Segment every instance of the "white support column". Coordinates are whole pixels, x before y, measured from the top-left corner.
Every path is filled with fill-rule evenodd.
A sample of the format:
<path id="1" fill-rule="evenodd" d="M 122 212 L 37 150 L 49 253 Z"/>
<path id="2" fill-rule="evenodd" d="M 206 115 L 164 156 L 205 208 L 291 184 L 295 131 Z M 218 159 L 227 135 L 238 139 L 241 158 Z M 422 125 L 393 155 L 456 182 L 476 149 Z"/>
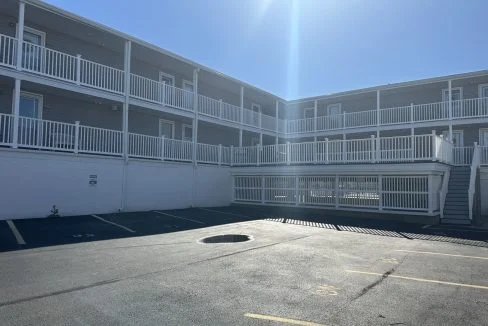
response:
<path id="1" fill-rule="evenodd" d="M 239 147 L 242 147 L 243 145 L 243 131 L 241 128 L 239 131 Z"/>
<path id="2" fill-rule="evenodd" d="M 80 125 L 80 121 L 75 121 L 75 132 L 74 149 L 74 153 L 76 153 L 76 155 L 79 151 L 79 137 Z"/>
<path id="3" fill-rule="evenodd" d="M 20 103 L 21 79 L 15 79 L 13 106 L 13 123 L 12 148 L 17 148 L 18 146 L 19 121 Z"/>
<path id="4" fill-rule="evenodd" d="M 131 41 L 126 41 L 124 48 L 124 99 L 122 113 L 122 155 L 124 159 L 123 169 L 122 186 L 121 207 L 121 211 L 124 211 L 126 206 L 127 192 L 127 177 L 128 155 L 129 151 L 128 120 L 129 105 L 130 87 L 131 45 Z"/>
<path id="5" fill-rule="evenodd" d="M 346 139 L 346 135 L 347 134 L 343 133 L 343 141 L 341 142 L 342 144 L 342 161 L 345 162 L 346 162 L 346 157 L 347 159 L 346 155 L 347 147 Z"/>
<path id="6" fill-rule="evenodd" d="M 325 138 L 324 147 L 324 152 L 325 152 L 324 154 L 325 158 L 321 160 L 323 161 L 326 163 L 324 164 L 329 164 L 329 143 L 328 138 Z"/>
<path id="7" fill-rule="evenodd" d="M 16 65 L 16 69 L 21 71 L 22 67 L 23 46 L 24 32 L 24 27 L 25 7 L 25 3 L 21 0 L 19 3 L 19 14 L 17 28 L 18 28 L 17 33 L 18 40 L 17 41 L 17 48 Z"/>
<path id="8" fill-rule="evenodd" d="M 370 153 L 371 160 L 374 164 L 376 161 L 376 153 L 375 146 L 376 142 L 375 137 L 374 135 L 371 135 L 371 145 L 370 143 L 371 149 Z"/>
<path id="9" fill-rule="evenodd" d="M 124 55 L 124 96 L 122 124 L 123 140 L 123 156 L 127 162 L 128 156 L 128 117 L 129 105 L 130 87 L 131 53 L 131 42 L 127 40 L 125 44 Z"/>
<path id="10" fill-rule="evenodd" d="M 298 206 L 300 201 L 299 194 L 300 196 L 299 191 L 299 177 L 297 176 L 295 176 L 295 206 Z"/>
<path id="11" fill-rule="evenodd" d="M 377 105 L 376 109 L 377 127 L 381 126 L 380 125 L 380 90 L 377 90 L 376 93 L 376 99 Z"/>
<path id="12" fill-rule="evenodd" d="M 414 128 L 411 128 L 411 136 L 412 152 L 412 156 L 411 160 L 413 161 L 415 160 L 416 152 L 416 148 L 415 135 Z"/>
<path id="13" fill-rule="evenodd" d="M 435 161 L 437 157 L 437 142 L 436 131 L 434 130 L 432 130 L 431 139 L 432 137 L 432 161 Z"/>
<path id="14" fill-rule="evenodd" d="M 241 86 L 240 91 L 240 119 L 241 125 L 243 124 L 244 116 L 244 88 L 245 87 Z"/>
<path id="15" fill-rule="evenodd" d="M 316 99 L 314 102 L 314 130 L 316 133 L 317 129 L 317 116 L 318 106 L 318 102 Z"/>
<path id="16" fill-rule="evenodd" d="M 76 84 L 79 85 L 81 84 L 81 54 L 77 54 L 76 57 Z"/>
<path id="17" fill-rule="evenodd" d="M 275 130 L 277 135 L 278 135 L 279 129 L 279 102 L 277 99 L 275 102 Z"/>
<path id="18" fill-rule="evenodd" d="M 340 196 L 339 191 L 339 177 L 337 174 L 335 177 L 335 207 L 338 208 L 339 208 L 340 204 L 339 197 Z"/>
<path id="19" fill-rule="evenodd" d="M 448 109 L 449 127 L 449 140 L 451 140 L 453 139 L 452 130 L 452 118 L 453 114 L 452 113 L 452 80 L 448 80 L 448 103 Z"/>
<path id="20" fill-rule="evenodd" d="M 383 192 L 383 187 L 382 183 L 383 177 L 382 175 L 379 175 L 378 180 L 378 190 L 379 206 L 379 210 L 382 211 L 383 209 L 383 200 L 382 196 Z"/>
<path id="21" fill-rule="evenodd" d="M 261 131 L 260 135 L 260 139 L 259 143 L 262 147 L 263 143 L 263 134 Z"/>
<path id="22" fill-rule="evenodd" d="M 265 178 L 262 174 L 261 179 L 261 203 L 264 204 L 265 202 Z"/>
<path id="23" fill-rule="evenodd" d="M 199 68 L 195 68 L 193 71 L 193 98 L 194 116 L 192 124 L 192 135 L 193 149 L 192 158 L 193 164 L 196 168 L 197 162 L 197 157 L 198 135 L 198 76 Z"/>
<path id="24" fill-rule="evenodd" d="M 429 174 L 428 177 L 428 211 L 429 213 L 433 213 L 434 201 L 437 196 L 437 192 L 434 192 L 433 185 L 433 178 L 432 174 Z"/>

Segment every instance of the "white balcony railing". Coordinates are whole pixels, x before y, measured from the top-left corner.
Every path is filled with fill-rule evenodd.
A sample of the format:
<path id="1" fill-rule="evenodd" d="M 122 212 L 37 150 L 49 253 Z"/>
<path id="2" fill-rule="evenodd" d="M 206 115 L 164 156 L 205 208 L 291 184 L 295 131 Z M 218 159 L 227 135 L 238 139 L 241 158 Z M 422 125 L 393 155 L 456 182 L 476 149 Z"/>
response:
<path id="1" fill-rule="evenodd" d="M 342 140 L 329 140 L 314 142 L 292 143 L 262 146 L 233 147 L 205 144 L 198 144 L 196 149 L 197 161 L 203 163 L 242 166 L 307 164 L 377 163 L 390 162 L 434 161 L 450 164 L 460 164 L 457 153 L 460 149 L 453 149 L 453 144 L 439 135 L 423 135 Z M 9 114 L 0 114 L 0 145 L 27 148 L 121 156 L 123 152 L 123 131 L 81 125 L 77 123 L 67 123 L 23 117 L 16 118 Z M 193 142 L 165 138 L 133 133 L 128 133 L 128 156 L 133 157 L 166 160 L 193 161 Z M 488 148 L 480 147 L 481 164 L 488 163 Z"/>
<path id="2" fill-rule="evenodd" d="M 326 131 L 400 124 L 410 124 L 433 121 L 444 121 L 450 118 L 455 119 L 488 117 L 488 98 L 476 98 L 453 101 L 450 107 L 448 102 L 442 102 L 411 105 L 378 110 L 371 110 L 305 119 L 290 120 L 286 122 L 278 119 L 278 132 L 288 134 L 311 133 L 317 131 Z M 122 70 L 84 59 L 80 55 L 76 56 L 23 41 L 20 68 L 27 72 L 118 94 L 124 94 L 125 72 Z M 161 104 L 188 111 L 193 110 L 194 104 L 194 93 L 144 77 L 131 74 L 130 79 L 130 96 L 147 101 Z M 276 118 L 246 109 L 242 113 L 242 122 L 240 107 L 198 94 L 199 113 L 222 120 L 234 122 L 260 129 L 274 132 L 276 128 Z M 18 43 L 16 38 L 0 34 L 0 65 L 13 68 L 17 66 L 16 57 Z"/>
<path id="3" fill-rule="evenodd" d="M 290 134 L 303 133 L 310 133 L 316 131 L 328 131 L 356 128 L 402 124 L 409 124 L 434 121 L 444 121 L 449 119 L 449 102 L 439 102 L 435 103 L 419 104 L 413 105 L 380 109 L 378 122 L 376 110 L 363 111 L 327 116 L 322 116 L 315 118 L 288 120 L 286 132 Z M 488 117 L 488 98 L 474 98 L 455 101 L 452 102 L 452 118 L 457 119 L 483 117 Z M 316 121 L 316 130 L 315 129 L 315 119 Z"/>
<path id="4" fill-rule="evenodd" d="M 250 165 L 311 164 L 363 163 L 403 162 L 424 161 L 435 161 L 449 164 L 453 163 L 453 148 L 452 143 L 440 136 L 431 134 L 424 135 L 388 137 L 347 140 L 338 140 L 281 144 L 275 145 L 242 147 L 233 149 L 233 154 L 231 158 L 231 165 L 251 166 Z"/>

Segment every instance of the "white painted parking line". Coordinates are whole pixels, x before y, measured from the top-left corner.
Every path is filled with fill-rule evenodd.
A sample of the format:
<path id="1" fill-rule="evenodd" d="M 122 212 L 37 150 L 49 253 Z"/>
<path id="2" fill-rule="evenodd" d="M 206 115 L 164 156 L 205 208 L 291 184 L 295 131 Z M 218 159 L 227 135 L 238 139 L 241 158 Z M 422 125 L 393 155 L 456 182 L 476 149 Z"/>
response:
<path id="1" fill-rule="evenodd" d="M 6 220 L 6 221 L 10 228 L 16 240 L 19 245 L 25 245 L 26 243 L 22 236 L 16 227 L 13 221 L 11 220 Z"/>
<path id="2" fill-rule="evenodd" d="M 406 276 L 392 275 L 391 274 L 386 277 L 389 278 L 394 278 L 421 282 L 441 284 L 446 285 L 450 285 L 464 287 L 488 290 L 488 286 L 485 286 L 469 284 L 451 282 L 436 280 L 425 279 L 421 278 L 409 277 Z M 360 271 L 350 270 L 346 270 L 346 272 L 351 273 L 363 274 L 368 275 L 380 276 L 384 277 L 385 274 L 378 273 L 372 272 Z"/>
<path id="3" fill-rule="evenodd" d="M 424 229 L 431 227 L 431 226 L 433 226 L 428 224 L 421 227 L 423 228 Z"/>
<path id="4" fill-rule="evenodd" d="M 132 233 L 133 233 L 137 232 L 129 228 L 122 225 L 118 224 L 114 222 L 109 221 L 100 217 L 96 215 L 91 215 L 91 216 L 109 224 L 111 224 L 121 228 Z"/>
<path id="5" fill-rule="evenodd" d="M 200 224 L 205 224 L 204 222 L 188 218 L 178 216 L 162 212 L 158 211 L 153 211 L 156 213 L 172 217 L 189 221 Z"/>
<path id="6" fill-rule="evenodd" d="M 204 208 L 198 208 L 198 209 L 206 211 L 219 213 L 224 214 L 236 216 L 241 217 L 252 219 L 254 219 L 254 217 L 249 216 L 241 214 L 233 213 L 229 212 L 225 212 L 212 209 Z"/>
<path id="7" fill-rule="evenodd" d="M 284 323 L 296 325 L 309 326 L 325 326 L 324 324 L 320 324 L 312 322 L 281 317 L 275 316 L 258 314 L 250 313 L 245 313 L 244 316 L 250 318 L 258 319 L 263 320 L 275 322 Z"/>
<path id="8" fill-rule="evenodd" d="M 488 257 L 473 256 L 469 256 L 456 254 L 440 253 L 432 252 L 419 251 L 405 250 L 397 250 L 395 251 L 404 252 L 418 254 L 437 255 L 443 256 L 458 257 L 475 259 L 488 260 Z"/>

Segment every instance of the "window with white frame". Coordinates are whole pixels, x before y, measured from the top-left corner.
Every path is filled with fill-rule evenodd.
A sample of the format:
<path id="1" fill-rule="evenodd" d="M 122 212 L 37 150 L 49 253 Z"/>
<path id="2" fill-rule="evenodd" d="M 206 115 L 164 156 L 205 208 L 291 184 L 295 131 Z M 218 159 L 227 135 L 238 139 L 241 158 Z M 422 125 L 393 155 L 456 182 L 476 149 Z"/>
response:
<path id="1" fill-rule="evenodd" d="M 182 126 L 182 140 L 187 141 L 192 141 L 193 139 L 192 129 L 192 125 L 184 124 Z"/>
<path id="2" fill-rule="evenodd" d="M 482 146 L 488 146 L 488 128 L 481 128 L 479 131 L 479 145 Z"/>
<path id="3" fill-rule="evenodd" d="M 341 113 L 341 103 L 337 103 L 333 104 L 329 104 L 327 107 L 327 112 L 329 116 L 340 115 Z"/>
<path id="4" fill-rule="evenodd" d="M 175 82 L 175 77 L 172 75 L 161 71 L 160 73 L 159 71 L 159 82 L 163 82 L 167 85 L 174 86 Z"/>
<path id="5" fill-rule="evenodd" d="M 479 97 L 482 98 L 488 98 L 488 84 L 480 84 L 479 87 Z"/>
<path id="6" fill-rule="evenodd" d="M 259 124 L 259 116 L 261 111 L 261 107 L 259 104 L 253 103 L 251 105 L 251 109 L 253 113 L 253 122 L 255 126 L 258 126 Z"/>
<path id="7" fill-rule="evenodd" d="M 187 91 L 192 92 L 194 91 L 194 87 L 193 82 L 187 80 L 183 80 L 182 84 L 182 88 Z"/>
<path id="8" fill-rule="evenodd" d="M 23 35 L 23 49 L 22 64 L 25 69 L 29 70 L 40 71 L 43 64 L 43 52 L 40 47 L 45 47 L 46 33 L 26 26 L 25 25 Z M 17 37 L 18 35 L 18 25 L 17 27 Z"/>
<path id="9" fill-rule="evenodd" d="M 310 118 L 314 118 L 315 113 L 315 109 L 312 107 L 308 108 L 305 108 L 303 111 L 303 118 L 307 119 Z"/>
<path id="10" fill-rule="evenodd" d="M 169 138 L 173 139 L 174 137 L 175 125 L 173 121 L 166 120 L 160 119 L 159 122 L 159 137 L 164 136 L 165 138 Z"/>
<path id="11" fill-rule="evenodd" d="M 463 130 L 453 130 L 452 133 L 452 139 L 454 147 L 463 147 L 464 145 L 464 137 Z M 445 138 L 449 138 L 449 131 L 443 131 L 442 134 Z"/>

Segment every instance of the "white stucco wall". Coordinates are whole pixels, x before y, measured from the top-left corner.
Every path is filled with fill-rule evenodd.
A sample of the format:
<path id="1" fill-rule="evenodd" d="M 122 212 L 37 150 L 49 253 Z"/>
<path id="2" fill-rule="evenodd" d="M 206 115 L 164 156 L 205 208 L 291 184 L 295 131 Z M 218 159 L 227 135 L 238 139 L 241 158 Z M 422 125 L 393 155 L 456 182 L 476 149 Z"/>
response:
<path id="1" fill-rule="evenodd" d="M 480 185 L 481 211 L 481 215 L 484 216 L 488 216 L 488 201 L 484 199 L 488 198 L 488 167 L 482 167 L 480 170 Z"/>
<path id="2" fill-rule="evenodd" d="M 125 196 L 123 196 L 123 183 L 124 163 L 121 158 L 108 158 L 93 156 L 77 156 L 70 154 L 7 150 L 0 150 L 0 219 L 31 218 L 48 216 L 53 205 L 58 207 L 60 215 L 65 216 L 117 212 L 125 202 L 125 211 L 142 211 L 146 210 L 186 208 L 192 205 L 205 207 L 229 205 L 231 200 L 231 180 L 229 167 L 207 166 L 199 165 L 194 173 L 192 164 L 130 160 L 126 166 L 127 179 Z M 90 175 L 97 175 L 97 185 L 89 185 Z"/>

